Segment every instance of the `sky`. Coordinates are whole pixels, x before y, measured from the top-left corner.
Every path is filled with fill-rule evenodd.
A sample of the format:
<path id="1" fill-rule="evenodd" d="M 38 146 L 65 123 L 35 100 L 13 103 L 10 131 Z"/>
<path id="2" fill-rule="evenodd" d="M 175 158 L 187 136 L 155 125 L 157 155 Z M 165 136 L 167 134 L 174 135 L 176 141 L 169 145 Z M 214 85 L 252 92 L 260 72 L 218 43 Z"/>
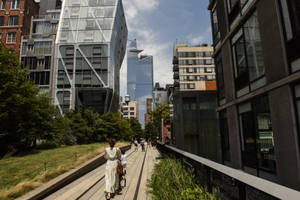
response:
<path id="1" fill-rule="evenodd" d="M 144 49 L 143 54 L 153 55 L 154 63 L 154 83 L 158 82 L 163 86 L 168 83 L 173 83 L 172 58 L 173 60 L 173 46 L 176 41 L 181 42 L 187 42 L 192 45 L 195 45 L 204 43 L 211 44 L 212 42 L 210 17 L 210 13 L 207 9 L 209 0 L 123 0 L 123 3 L 128 30 L 128 39 L 130 40 L 137 39 L 137 44 L 139 49 Z M 127 57 L 125 57 L 122 65 L 120 79 L 121 91 L 121 96 L 126 95 L 127 69 Z"/>

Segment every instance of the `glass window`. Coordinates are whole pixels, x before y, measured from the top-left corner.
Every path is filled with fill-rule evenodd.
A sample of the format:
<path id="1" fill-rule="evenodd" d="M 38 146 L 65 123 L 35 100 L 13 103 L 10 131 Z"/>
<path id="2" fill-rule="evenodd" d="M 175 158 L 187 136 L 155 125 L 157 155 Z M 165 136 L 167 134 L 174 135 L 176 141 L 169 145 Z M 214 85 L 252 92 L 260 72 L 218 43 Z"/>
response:
<path id="1" fill-rule="evenodd" d="M 218 92 L 218 96 L 219 100 L 221 100 L 225 98 L 225 88 L 224 84 L 223 69 L 222 60 L 222 56 L 223 55 L 219 54 L 216 57 L 216 70 L 217 80 Z"/>
<path id="2" fill-rule="evenodd" d="M 195 85 L 196 84 L 192 83 L 188 85 L 188 89 L 195 89 Z"/>
<path id="3" fill-rule="evenodd" d="M 11 3 L 11 9 L 16 9 L 20 8 L 20 0 L 12 0 Z"/>
<path id="4" fill-rule="evenodd" d="M 0 16 L 0 26 L 3 26 L 4 24 L 4 16 Z"/>
<path id="5" fill-rule="evenodd" d="M 295 86 L 294 89 L 294 93 L 296 105 L 296 111 L 295 111 L 297 115 L 298 123 L 298 128 L 300 131 L 300 84 L 299 84 Z M 298 137 L 299 143 L 300 145 L 300 134 Z"/>
<path id="6" fill-rule="evenodd" d="M 227 118 L 227 114 L 226 110 L 221 110 L 223 111 L 219 112 L 220 128 L 221 135 L 221 139 L 223 159 L 225 161 L 230 161 L 230 149 L 229 136 L 228 123 Z"/>
<path id="7" fill-rule="evenodd" d="M 186 68 L 179 68 L 179 73 L 186 73 Z"/>
<path id="8" fill-rule="evenodd" d="M 86 28 L 87 30 L 91 30 L 95 29 L 95 20 L 91 19 L 87 19 L 86 22 Z"/>
<path id="9" fill-rule="evenodd" d="M 134 107 L 130 107 L 130 110 L 133 111 L 134 109 Z"/>
<path id="10" fill-rule="evenodd" d="M 293 29 L 294 36 L 299 35 L 300 31 L 300 4 L 299 0 L 290 0 L 288 1 L 287 1 L 289 5 L 290 9 L 290 13 L 292 25 L 292 29 Z"/>
<path id="11" fill-rule="evenodd" d="M 207 76 L 206 76 L 208 81 L 211 81 L 215 80 L 215 76 L 213 75 L 209 75 Z"/>
<path id="12" fill-rule="evenodd" d="M 272 173 L 276 173 L 276 163 L 274 141 L 272 126 L 271 117 L 269 108 L 268 97 L 266 96 L 262 96 L 251 101 L 251 103 L 243 104 L 239 106 L 241 132 L 242 144 L 242 158 L 244 166 L 247 166 L 256 169 Z M 259 174 L 258 170 L 256 174 Z"/>
<path id="13" fill-rule="evenodd" d="M 1 5 L 1 9 L 6 9 L 6 0 L 2 0 Z"/>
<path id="14" fill-rule="evenodd" d="M 264 66 L 264 60 L 262 54 L 261 42 L 258 23 L 257 18 L 257 12 L 254 12 L 253 14 L 246 22 L 242 27 L 243 31 L 238 31 L 236 35 L 240 35 L 242 33 L 240 37 L 234 42 L 232 47 L 234 59 L 235 75 L 235 81 L 236 89 L 238 90 L 242 89 L 247 86 L 252 82 L 265 75 L 265 71 Z"/>
<path id="15" fill-rule="evenodd" d="M 16 32 L 9 32 L 11 33 L 7 33 L 6 42 L 7 43 L 16 43 Z"/>
<path id="16" fill-rule="evenodd" d="M 204 73 L 204 68 L 196 68 L 196 73 Z"/>
<path id="17" fill-rule="evenodd" d="M 196 64 L 199 65 L 204 65 L 204 60 L 196 60 Z"/>
<path id="18" fill-rule="evenodd" d="M 214 72 L 214 68 L 205 68 L 207 74 L 208 73 L 213 73 Z"/>
<path id="19" fill-rule="evenodd" d="M 205 76 L 197 76 L 197 80 L 200 81 L 205 81 Z"/>
<path id="20" fill-rule="evenodd" d="M 217 11 L 215 8 L 212 12 L 212 23 L 213 35 L 214 43 L 216 44 L 220 39 L 220 33 L 218 23 Z"/>
<path id="21" fill-rule="evenodd" d="M 79 16 L 80 8 L 81 7 L 72 7 L 71 10 L 71 17 L 78 17 Z"/>
<path id="22" fill-rule="evenodd" d="M 264 75 L 265 74 L 264 61 L 262 53 L 261 40 L 259 30 L 259 26 L 257 18 L 257 12 L 255 12 L 249 19 L 246 23 L 245 22 L 244 29 L 245 45 L 247 56 L 247 61 L 249 72 L 250 81 L 252 81 Z"/>
<path id="23" fill-rule="evenodd" d="M 193 73 L 194 72 L 194 68 L 186 68 L 188 69 L 188 73 Z"/>
<path id="24" fill-rule="evenodd" d="M 195 80 L 195 76 L 189 76 L 189 80 L 192 81 L 194 81 Z"/>
<path id="25" fill-rule="evenodd" d="M 8 25 L 10 26 L 14 26 L 18 25 L 18 18 L 19 20 L 18 16 L 9 16 L 9 21 Z"/>

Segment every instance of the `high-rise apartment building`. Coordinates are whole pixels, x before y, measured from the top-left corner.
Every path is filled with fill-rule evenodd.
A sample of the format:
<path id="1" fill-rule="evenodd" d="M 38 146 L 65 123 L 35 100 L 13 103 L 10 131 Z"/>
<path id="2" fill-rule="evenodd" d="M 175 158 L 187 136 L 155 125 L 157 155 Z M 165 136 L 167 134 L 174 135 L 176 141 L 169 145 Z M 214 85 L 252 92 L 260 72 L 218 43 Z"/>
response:
<path id="1" fill-rule="evenodd" d="M 146 98 L 152 98 L 153 84 L 153 57 L 148 55 L 138 55 L 143 51 L 138 49 L 137 48 L 137 44 L 135 39 L 129 45 L 127 51 L 127 95 L 128 93 L 133 101 L 138 101 L 139 107 L 139 121 L 142 125 L 143 128 L 145 124 L 145 115 L 147 112 L 147 105 Z"/>
<path id="2" fill-rule="evenodd" d="M 172 141 L 177 147 L 189 152 L 217 161 L 221 159 L 218 149 L 220 145 L 217 122 L 216 107 L 216 92 L 215 69 L 214 63 L 212 58 L 213 52 L 213 48 L 207 45 L 191 46 L 185 43 L 175 43 L 174 48 L 173 70 L 174 72 L 174 92 L 172 96 L 174 113 L 173 122 Z"/>
<path id="3" fill-rule="evenodd" d="M 40 0 L 40 15 L 32 17 L 29 35 L 22 35 L 21 46 L 20 59 L 23 65 L 29 67 L 29 75 L 31 79 L 34 83 L 38 85 L 41 91 L 45 91 L 51 94 L 51 88 L 53 81 L 53 71 L 55 48 L 55 40 L 59 22 L 61 1 L 54 1 L 44 0 Z M 50 2 L 55 3 L 50 5 Z"/>
<path id="4" fill-rule="evenodd" d="M 120 74 L 120 68 L 125 54 L 127 37 L 127 29 L 122 2 L 121 0 L 109 0 L 105 1 L 93 0 L 86 1 L 74 0 L 64 0 L 62 4 L 62 9 L 55 45 L 55 54 L 54 93 L 53 93 L 55 104 L 63 112 L 69 109 L 77 109 L 84 106 L 93 110 L 101 114 L 110 111 L 117 111 L 119 108 L 119 94 L 120 88 L 119 84 Z"/>
<path id="5" fill-rule="evenodd" d="M 20 53 L 21 35 L 29 35 L 30 31 L 31 17 L 39 14 L 39 4 L 32 0 L 1 0 L 0 5 L 1 9 L 0 10 L 0 40 L 4 47 L 13 49 L 17 55 Z"/>
<path id="6" fill-rule="evenodd" d="M 210 6 L 215 54 L 214 55 L 217 73 L 218 97 L 218 105 L 217 110 L 219 114 L 222 143 L 223 163 L 231 167 L 242 170 L 246 173 L 259 177 L 257 180 L 266 179 L 300 191 L 300 133 L 300 43 L 300 5 L 299 0 L 280 0 L 276 1 L 268 0 L 210 0 Z M 249 186 L 244 194 L 248 195 Z"/>
<path id="7" fill-rule="evenodd" d="M 174 64 L 174 77 L 175 87 L 179 87 L 179 91 L 203 91 L 216 90 L 215 71 L 214 61 L 212 57 L 213 51 L 213 47 L 205 45 L 194 46 L 190 46 L 186 43 L 176 43 L 174 46 L 174 62 L 178 62 L 178 64 Z"/>

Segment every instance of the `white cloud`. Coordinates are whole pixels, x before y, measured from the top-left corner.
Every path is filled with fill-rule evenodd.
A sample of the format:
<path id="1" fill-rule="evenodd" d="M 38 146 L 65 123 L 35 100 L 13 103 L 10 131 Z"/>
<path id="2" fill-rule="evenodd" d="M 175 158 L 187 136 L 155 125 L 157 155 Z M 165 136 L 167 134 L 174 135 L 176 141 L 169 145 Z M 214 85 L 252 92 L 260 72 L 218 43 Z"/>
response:
<path id="1" fill-rule="evenodd" d="M 149 11 L 153 10 L 158 7 L 159 3 L 159 0 L 123 0 L 124 9 L 125 9 L 126 16 L 128 19 L 126 20 L 130 20 L 134 18 L 138 15 L 138 12 L 143 11 Z M 137 19 L 136 19 L 134 20 L 139 20 Z"/>
<path id="2" fill-rule="evenodd" d="M 195 37 L 189 38 L 189 42 L 193 45 L 197 45 L 203 43 L 204 39 L 205 39 L 204 36 L 199 36 Z"/>

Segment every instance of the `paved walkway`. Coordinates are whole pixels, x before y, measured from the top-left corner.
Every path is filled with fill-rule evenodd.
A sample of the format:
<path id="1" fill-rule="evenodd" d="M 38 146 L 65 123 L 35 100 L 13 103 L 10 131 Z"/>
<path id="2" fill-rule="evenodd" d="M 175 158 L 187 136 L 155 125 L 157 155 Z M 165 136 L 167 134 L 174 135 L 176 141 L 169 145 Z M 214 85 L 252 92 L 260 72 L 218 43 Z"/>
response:
<path id="1" fill-rule="evenodd" d="M 121 195 L 117 195 L 112 199 L 119 200 L 149 200 L 151 199 L 147 192 L 147 180 L 151 178 L 151 173 L 156 162 L 158 162 L 159 152 L 151 147 L 147 147 L 145 152 L 141 152 L 141 148 L 135 152 L 133 148 L 127 152 L 127 171 L 126 178 L 127 182 L 126 187 L 122 189 Z M 104 178 L 105 170 L 105 165 L 103 165 L 98 168 L 94 170 L 47 197 L 45 200 L 100 200 L 105 199 L 104 194 L 105 182 Z"/>

